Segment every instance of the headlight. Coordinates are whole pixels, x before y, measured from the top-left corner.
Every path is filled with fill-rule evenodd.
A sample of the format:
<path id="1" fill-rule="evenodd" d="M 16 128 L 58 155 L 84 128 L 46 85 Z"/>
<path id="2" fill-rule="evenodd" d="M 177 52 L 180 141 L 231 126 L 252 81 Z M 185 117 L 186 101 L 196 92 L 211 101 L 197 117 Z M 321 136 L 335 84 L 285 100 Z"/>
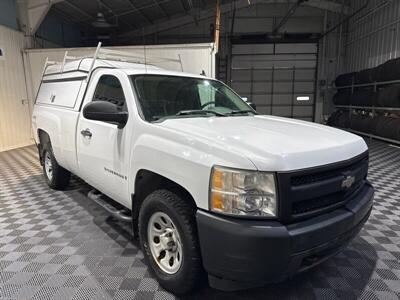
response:
<path id="1" fill-rule="evenodd" d="M 211 173 L 210 190 L 210 209 L 215 212 L 232 215 L 271 217 L 275 217 L 277 213 L 277 199 L 274 174 L 255 171 L 238 170 L 220 167 L 214 167 Z"/>

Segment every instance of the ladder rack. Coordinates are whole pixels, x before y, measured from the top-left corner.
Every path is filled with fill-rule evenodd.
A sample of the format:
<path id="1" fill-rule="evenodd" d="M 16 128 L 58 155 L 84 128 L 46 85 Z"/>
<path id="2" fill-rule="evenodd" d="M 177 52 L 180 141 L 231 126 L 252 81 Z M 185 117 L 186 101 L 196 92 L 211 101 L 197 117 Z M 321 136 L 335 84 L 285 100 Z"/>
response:
<path id="1" fill-rule="evenodd" d="M 62 62 L 50 61 L 47 57 L 46 59 L 42 74 L 42 78 L 45 74 L 47 66 L 60 64 L 60 73 L 63 73 L 65 65 L 68 61 L 88 58 L 92 58 L 92 61 L 90 65 L 86 79 L 86 81 L 88 80 L 94 67 L 97 60 L 101 59 L 106 60 L 110 60 L 122 62 L 135 63 L 147 65 L 153 65 L 156 63 L 169 62 L 178 63 L 180 66 L 182 72 L 183 70 L 183 66 L 181 57 L 178 53 L 177 58 L 168 58 L 146 55 L 146 49 L 144 46 L 144 55 L 139 55 L 135 54 L 125 51 L 116 50 L 101 48 L 102 43 L 100 41 L 97 46 L 93 55 L 81 56 L 77 57 L 68 55 L 68 51 L 65 52 Z"/>

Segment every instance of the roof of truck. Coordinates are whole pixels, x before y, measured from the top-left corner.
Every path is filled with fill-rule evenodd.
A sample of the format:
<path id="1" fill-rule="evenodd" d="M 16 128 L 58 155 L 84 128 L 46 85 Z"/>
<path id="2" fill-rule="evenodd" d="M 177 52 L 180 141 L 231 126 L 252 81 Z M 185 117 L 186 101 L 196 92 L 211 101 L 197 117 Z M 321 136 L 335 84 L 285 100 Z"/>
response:
<path id="1" fill-rule="evenodd" d="M 92 70 L 96 68 L 107 68 L 120 69 L 129 75 L 142 74 L 166 75 L 205 78 L 207 77 L 198 74 L 193 74 L 182 72 L 166 70 L 149 64 L 137 63 L 105 59 L 96 59 L 93 66 Z M 66 62 L 64 65 L 60 64 L 51 65 L 47 66 L 43 75 L 43 80 L 50 80 L 72 78 L 82 78 L 87 76 L 92 64 L 93 58 L 82 58 Z"/>

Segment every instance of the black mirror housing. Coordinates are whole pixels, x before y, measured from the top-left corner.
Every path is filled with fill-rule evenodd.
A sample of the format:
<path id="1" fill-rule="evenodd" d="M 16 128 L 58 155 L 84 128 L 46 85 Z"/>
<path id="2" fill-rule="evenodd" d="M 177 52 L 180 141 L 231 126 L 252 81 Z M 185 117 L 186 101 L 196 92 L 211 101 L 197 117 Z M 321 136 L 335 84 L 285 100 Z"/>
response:
<path id="1" fill-rule="evenodd" d="M 254 109 L 256 112 L 256 104 L 251 102 L 248 103 L 250 107 Z"/>
<path id="2" fill-rule="evenodd" d="M 83 116 L 87 119 L 107 122 L 116 123 L 118 124 L 118 128 L 123 128 L 127 122 L 128 118 L 128 112 L 124 111 L 121 111 L 119 107 L 115 104 L 105 101 L 94 101 L 87 104 L 83 109 Z"/>

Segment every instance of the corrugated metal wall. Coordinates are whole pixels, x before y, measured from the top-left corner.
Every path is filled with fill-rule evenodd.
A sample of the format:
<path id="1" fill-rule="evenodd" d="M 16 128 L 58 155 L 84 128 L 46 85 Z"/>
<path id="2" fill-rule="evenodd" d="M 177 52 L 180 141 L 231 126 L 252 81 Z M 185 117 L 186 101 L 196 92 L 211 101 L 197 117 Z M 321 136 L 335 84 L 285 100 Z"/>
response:
<path id="1" fill-rule="evenodd" d="M 395 58 L 400 56 L 400 1 L 396 0 L 390 0 L 386 1 L 378 0 L 370 0 L 369 6 L 349 22 L 347 37 L 344 41 L 344 56 L 343 72 L 356 71 L 376 66 L 385 62 L 390 59 Z M 351 6 L 355 9 L 362 7 L 368 0 L 351 0 Z"/>
<path id="2" fill-rule="evenodd" d="M 351 6 L 351 11 L 354 12 L 361 8 L 368 3 L 368 6 L 342 25 L 332 31 L 320 40 L 319 82 L 324 81 L 324 85 L 318 85 L 318 92 L 317 105 L 319 100 L 323 102 L 321 113 L 317 112 L 315 116 L 327 116 L 331 114 L 334 109 L 332 98 L 336 91 L 333 83 L 337 75 L 349 72 L 357 71 L 378 66 L 390 59 L 400 57 L 400 0 L 369 0 L 349 0 L 347 4 Z M 326 13 L 325 31 L 328 31 L 347 17 L 339 14 Z"/>
<path id="3" fill-rule="evenodd" d="M 0 47 L 4 52 L 4 56 L 0 58 L 0 151 L 6 150 L 27 145 L 32 143 L 30 125 L 30 111 L 27 97 L 22 52 L 24 45 L 24 38 L 22 33 L 0 25 Z"/>

